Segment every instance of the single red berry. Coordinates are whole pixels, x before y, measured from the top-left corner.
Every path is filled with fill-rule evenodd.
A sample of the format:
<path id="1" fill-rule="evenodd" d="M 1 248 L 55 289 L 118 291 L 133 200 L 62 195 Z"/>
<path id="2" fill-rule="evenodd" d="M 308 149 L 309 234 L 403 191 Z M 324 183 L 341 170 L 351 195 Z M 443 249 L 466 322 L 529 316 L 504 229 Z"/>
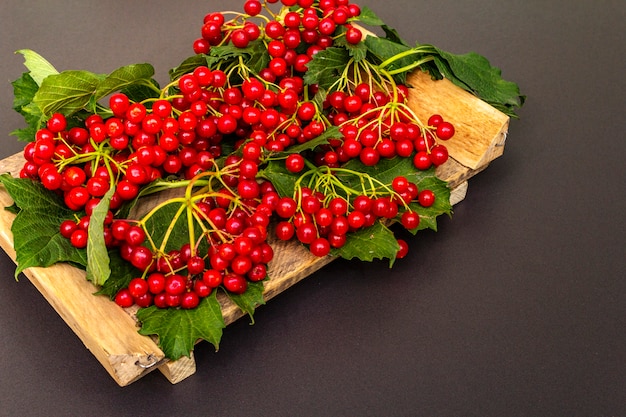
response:
<path id="1" fill-rule="evenodd" d="M 299 154 L 291 154 L 286 158 L 285 165 L 286 169 L 290 172 L 295 173 L 299 173 L 304 169 L 305 165 L 305 160 L 303 156 Z"/>
<path id="2" fill-rule="evenodd" d="M 154 295 L 162 293 L 165 290 L 166 278 L 162 273 L 154 272 L 147 276 L 146 281 L 147 282 L 149 291 Z"/>
<path id="3" fill-rule="evenodd" d="M 245 277 L 234 273 L 230 273 L 225 275 L 223 279 L 223 284 L 226 290 L 232 293 L 237 294 L 242 294 L 246 291 L 247 287 L 247 281 Z"/>
<path id="4" fill-rule="evenodd" d="M 396 258 L 401 259 L 405 257 L 408 253 L 409 249 L 408 245 L 406 241 L 402 239 L 398 239 L 397 242 L 399 246 L 398 253 L 397 251 Z"/>
<path id="5" fill-rule="evenodd" d="M 130 307 L 134 304 L 134 300 L 133 297 L 130 292 L 130 291 L 126 288 L 119 290 L 115 297 L 115 303 L 121 307 L 126 308 Z"/>
<path id="6" fill-rule="evenodd" d="M 199 304 L 199 297 L 197 293 L 193 291 L 190 291 L 183 294 L 180 303 L 180 307 L 184 309 L 191 309 L 196 308 Z"/>
<path id="7" fill-rule="evenodd" d="M 430 207 L 434 204 L 435 200 L 435 194 L 430 190 L 426 189 L 419 192 L 418 197 L 419 204 L 423 206 L 424 207 Z"/>
<path id="8" fill-rule="evenodd" d="M 349 44 L 353 44 L 354 45 L 359 43 L 362 39 L 362 31 L 355 27 L 350 27 L 346 32 L 346 40 Z"/>
<path id="9" fill-rule="evenodd" d="M 453 124 L 449 123 L 451 122 L 443 121 L 437 125 L 436 134 L 439 139 L 444 140 L 448 140 L 453 137 L 455 133 L 455 129 Z"/>
<path id="10" fill-rule="evenodd" d="M 67 121 L 64 115 L 58 113 L 54 113 L 47 122 L 46 126 L 50 132 L 54 133 L 58 133 L 64 131 L 67 126 Z"/>
<path id="11" fill-rule="evenodd" d="M 146 280 L 139 278 L 132 278 L 128 286 L 129 291 L 134 298 L 138 298 L 146 294 L 149 290 L 149 286 Z"/>
<path id="12" fill-rule="evenodd" d="M 401 223 L 407 230 L 411 230 L 416 228 L 419 226 L 420 220 L 418 213 L 411 211 L 406 211 L 402 214 L 401 219 Z"/>

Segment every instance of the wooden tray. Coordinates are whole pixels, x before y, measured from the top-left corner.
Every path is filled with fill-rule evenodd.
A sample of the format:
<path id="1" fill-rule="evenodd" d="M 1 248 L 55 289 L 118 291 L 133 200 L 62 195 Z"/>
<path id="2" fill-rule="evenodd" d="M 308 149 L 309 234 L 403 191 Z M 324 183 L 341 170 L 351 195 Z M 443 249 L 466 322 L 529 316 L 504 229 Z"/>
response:
<path id="1" fill-rule="evenodd" d="M 174 384 L 195 373 L 195 362 L 192 355 L 175 361 L 168 360 L 152 338 L 139 335 L 133 309 L 123 310 L 106 297 L 92 295 L 97 290 L 85 277 L 85 272 L 63 263 L 47 268 L 28 268 L 24 273 L 120 386 L 126 386 L 157 368 Z M 446 80 L 432 81 L 428 75 L 418 71 L 409 76 L 408 83 L 413 86 L 409 95 L 409 105 L 423 121 L 434 113 L 439 113 L 456 126 L 456 135 L 446 144 L 451 158 L 436 171 L 440 178 L 449 182 L 452 205 L 460 202 L 465 196 L 468 179 L 488 166 L 491 161 L 503 154 L 509 120 L 507 116 Z M 332 261 L 332 257 L 316 258 L 300 245 L 293 242 L 272 241 L 275 256 L 269 266 L 264 295 L 265 301 L 270 299 Z M 0 209 L 0 245 L 14 261 L 15 257 L 11 227 L 15 215 Z M 9 172 L 16 176 L 24 161 L 20 153 L 0 161 L 0 173 Z M 221 301 L 226 325 L 243 316 L 242 312 L 224 297 Z M 8 206 L 13 203 L 5 189 L 0 185 L 0 206 Z"/>

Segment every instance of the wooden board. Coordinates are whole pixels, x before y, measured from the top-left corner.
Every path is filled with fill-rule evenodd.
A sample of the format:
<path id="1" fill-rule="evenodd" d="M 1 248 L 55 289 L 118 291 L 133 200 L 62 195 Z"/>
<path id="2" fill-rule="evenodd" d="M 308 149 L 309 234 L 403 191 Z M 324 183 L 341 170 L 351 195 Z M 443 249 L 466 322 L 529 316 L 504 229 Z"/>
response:
<path id="1" fill-rule="evenodd" d="M 97 290 L 85 277 L 85 272 L 64 263 L 47 268 L 29 268 L 24 273 L 118 384 L 124 387 L 157 368 L 174 384 L 195 373 L 196 368 L 193 356 L 175 361 L 168 360 L 152 338 L 139 335 L 133 309 L 121 309 L 106 297 L 92 295 Z M 432 81 L 429 76 L 419 71 L 409 75 L 408 82 L 412 87 L 409 94 L 409 105 L 423 121 L 434 113 L 440 113 L 457 127 L 455 137 L 446 143 L 451 159 L 437 170 L 437 175 L 448 182 L 452 190 L 451 203 L 456 204 L 465 198 L 468 179 L 488 166 L 491 161 L 503 153 L 509 120 L 507 116 L 446 80 Z M 275 254 L 268 271 L 269 278 L 265 284 L 264 299 L 269 300 L 332 261 L 332 257 L 316 258 L 302 246 L 294 242 L 270 241 Z M 15 215 L 0 209 L 0 246 L 15 260 L 11 227 Z M 242 317 L 243 313 L 224 296 L 220 300 L 226 325 Z M 24 161 L 22 156 L 18 154 L 0 161 L 0 173 L 8 172 L 16 176 Z M 10 206 L 13 200 L 0 185 L 0 206 Z"/>

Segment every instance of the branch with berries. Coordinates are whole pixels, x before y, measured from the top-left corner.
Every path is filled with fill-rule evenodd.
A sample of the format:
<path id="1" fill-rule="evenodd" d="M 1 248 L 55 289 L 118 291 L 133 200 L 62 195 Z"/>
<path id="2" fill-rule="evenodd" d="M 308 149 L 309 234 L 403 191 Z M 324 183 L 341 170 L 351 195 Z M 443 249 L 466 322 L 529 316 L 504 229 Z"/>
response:
<path id="1" fill-rule="evenodd" d="M 421 120 L 406 102 L 411 88 L 406 81 L 407 72 L 426 71 L 435 79 L 446 78 L 511 116 L 524 100 L 515 84 L 501 79 L 499 70 L 478 54 L 452 55 L 430 45 L 410 46 L 370 10 L 344 0 L 245 0 L 242 12 L 212 12 L 205 16 L 192 47 L 195 54 L 170 71 L 171 82 L 161 88 L 153 78 L 154 70 L 150 64 L 127 65 L 107 75 L 75 70 L 60 72 L 34 51 L 22 50 L 28 72 L 14 82 L 15 110 L 23 115 L 27 126 L 13 133 L 26 143 L 20 178 L 0 177 L 17 205 L 16 232 L 26 219 L 51 235 L 45 251 L 31 238 L 14 233 L 18 266 L 16 274 L 28 267 L 68 262 L 85 269 L 89 280 L 122 307 L 138 306 L 143 334 L 157 334 L 168 357 L 175 359 L 189 354 L 196 339 L 205 339 L 218 346 L 224 322 L 220 314 L 216 293 L 222 292 L 250 315 L 263 300 L 263 286 L 273 254 L 271 239 L 300 242 L 316 257 L 337 256 L 364 261 L 387 259 L 390 265 L 410 252 L 406 241 L 395 237 L 394 226 L 413 232 L 435 227 L 438 215 L 451 214 L 450 191 L 434 170 L 448 161 L 447 140 L 454 140 L 455 126 L 440 113 Z M 168 196 L 138 216 L 136 207 L 154 193 Z M 380 38 L 363 34 L 362 25 L 381 26 L 387 36 Z M 190 325 L 173 330 L 163 322 L 182 319 Z M 48 216 L 36 216 L 46 206 Z"/>

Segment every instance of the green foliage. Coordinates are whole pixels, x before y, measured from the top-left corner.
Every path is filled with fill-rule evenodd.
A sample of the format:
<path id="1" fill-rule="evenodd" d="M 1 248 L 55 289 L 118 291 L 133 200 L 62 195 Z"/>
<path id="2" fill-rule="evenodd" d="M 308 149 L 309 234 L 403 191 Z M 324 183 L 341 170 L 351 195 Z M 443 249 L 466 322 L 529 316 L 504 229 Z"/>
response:
<path id="1" fill-rule="evenodd" d="M 289 197 L 293 196 L 296 185 L 299 175 L 289 172 L 286 168 L 283 160 L 275 160 L 269 162 L 267 166 L 261 171 L 259 171 L 259 176 L 267 179 L 273 184 L 278 194 L 282 197 L 289 196 Z"/>
<path id="2" fill-rule="evenodd" d="M 15 276 L 30 267 L 46 267 L 61 262 L 68 262 L 80 267 L 85 268 L 88 262 L 85 250 L 73 247 L 67 239 L 60 235 L 59 228 L 62 221 L 73 217 L 75 213 L 64 206 L 63 201 L 55 194 L 47 190 L 40 184 L 27 179 L 17 179 L 5 174 L 0 177 L 0 181 L 20 209 L 11 227 L 14 238 L 14 244 L 17 265 Z"/>
<path id="3" fill-rule="evenodd" d="M 521 95 L 519 86 L 512 82 L 504 80 L 501 76 L 501 70 L 492 66 L 486 58 L 474 52 L 458 55 L 443 51 L 438 48 L 434 48 L 438 54 L 435 58 L 435 62 L 439 71 L 456 85 L 471 92 L 485 101 L 497 107 L 509 116 L 515 117 L 515 108 L 522 106 L 525 100 L 525 96 Z"/>
<path id="4" fill-rule="evenodd" d="M 104 222 L 108 211 L 111 198 L 115 190 L 112 187 L 105 195 L 92 211 L 88 228 L 88 235 L 87 252 L 88 262 L 86 270 L 86 278 L 91 281 L 96 285 L 101 285 L 108 280 L 111 274 L 110 260 L 104 237 Z"/>
<path id="5" fill-rule="evenodd" d="M 304 76 L 305 83 L 310 84 L 315 84 L 324 89 L 329 90 L 330 88 L 341 75 L 348 64 L 350 60 L 350 53 L 347 49 L 338 47 L 331 47 L 317 53 L 309 63 L 307 72 Z"/>
<path id="6" fill-rule="evenodd" d="M 350 260 L 355 258 L 361 261 L 366 261 L 370 262 L 376 259 L 390 259 L 390 266 L 395 259 L 399 248 L 397 240 L 393 232 L 385 225 L 381 222 L 376 222 L 373 226 L 359 230 L 349 235 L 345 245 L 340 248 L 331 251 L 333 255 Z"/>
<path id="7" fill-rule="evenodd" d="M 140 335 L 157 335 L 159 346 L 168 358 L 175 360 L 185 356 L 189 356 L 196 342 L 201 339 L 212 343 L 217 351 L 222 334 L 222 330 L 225 326 L 220 305 L 216 297 L 216 290 L 211 295 L 201 300 L 199 306 L 194 309 L 161 309 L 154 306 L 140 309 L 137 313 L 137 317 L 141 324 Z"/>
<path id="8" fill-rule="evenodd" d="M 357 19 L 360 23 L 371 26 L 384 26 L 384 21 L 377 16 L 369 7 L 363 6 L 359 15 Z"/>
<path id="9" fill-rule="evenodd" d="M 33 78 L 30 73 L 24 73 L 20 78 L 12 82 L 14 94 L 13 109 L 23 116 L 27 125 L 25 128 L 14 130 L 11 134 L 17 137 L 21 141 L 28 142 L 33 141 L 37 130 L 44 124 L 46 119 L 41 110 L 33 101 L 35 95 L 39 87 L 37 83 Z"/>
<path id="10" fill-rule="evenodd" d="M 248 314 L 253 324 L 254 322 L 253 315 L 257 306 L 265 304 L 265 301 L 263 295 L 264 286 L 263 281 L 259 282 L 250 282 L 246 291 L 242 294 L 237 294 L 227 293 L 228 297 L 244 312 Z"/>
<path id="11" fill-rule="evenodd" d="M 31 76 L 37 85 L 41 85 L 42 81 L 49 75 L 58 74 L 58 72 L 50 62 L 37 53 L 31 50 L 23 49 L 15 52 L 22 55 L 25 61 L 24 66 L 28 69 Z"/>

